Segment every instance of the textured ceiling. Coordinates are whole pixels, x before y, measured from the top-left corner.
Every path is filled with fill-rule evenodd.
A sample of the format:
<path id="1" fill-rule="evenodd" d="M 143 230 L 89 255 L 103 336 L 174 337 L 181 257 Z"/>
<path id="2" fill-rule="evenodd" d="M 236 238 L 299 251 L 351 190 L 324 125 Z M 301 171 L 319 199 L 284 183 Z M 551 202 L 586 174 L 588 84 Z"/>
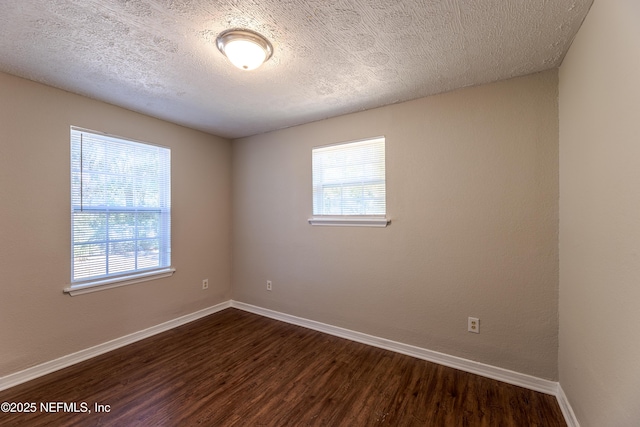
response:
<path id="1" fill-rule="evenodd" d="M 224 137 L 241 137 L 473 85 L 519 76 L 559 66 L 593 0 L 266 0 L 4 0 L 0 2 L 0 70 Z M 235 69 L 215 47 L 216 34 L 233 27 L 253 29 L 267 37 L 274 46 L 274 56 L 258 70 L 248 72 Z"/>

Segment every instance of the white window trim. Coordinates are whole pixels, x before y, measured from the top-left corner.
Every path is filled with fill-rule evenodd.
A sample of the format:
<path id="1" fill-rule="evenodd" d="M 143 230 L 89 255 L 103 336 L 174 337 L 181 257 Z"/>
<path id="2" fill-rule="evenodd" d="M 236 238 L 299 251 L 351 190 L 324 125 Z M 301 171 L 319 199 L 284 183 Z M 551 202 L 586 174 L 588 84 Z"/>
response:
<path id="1" fill-rule="evenodd" d="M 391 220 L 385 217 L 349 217 L 344 216 L 340 217 L 312 217 L 308 219 L 309 224 L 313 226 L 343 226 L 376 227 L 387 227 L 391 222 Z"/>
<path id="2" fill-rule="evenodd" d="M 173 275 L 176 270 L 171 264 L 159 267 L 154 267 L 143 270 L 125 272 L 120 274 L 92 278 L 74 281 L 72 276 L 71 283 L 64 288 L 63 292 L 73 296 L 96 292 L 109 289 L 169 277 Z M 134 143 L 168 149 L 166 146 L 119 136 L 75 126 L 70 126 L 72 131 L 84 132 Z M 166 243 L 170 238 L 170 234 L 162 236 Z M 73 239 L 72 242 L 72 252 L 71 256 L 73 256 Z M 169 249 L 168 255 L 172 254 Z"/>
<path id="3" fill-rule="evenodd" d="M 172 276 L 176 270 L 172 267 L 169 267 L 161 269 L 130 274 L 118 277 L 112 277 L 75 283 L 67 286 L 63 291 L 71 296 L 75 296 L 104 290 L 143 282 Z"/>
<path id="4" fill-rule="evenodd" d="M 313 215 L 308 219 L 308 223 L 313 226 L 368 227 L 387 227 L 391 222 L 391 220 L 386 215 L 376 215 L 372 216 L 362 215 Z M 337 147 L 347 144 L 365 143 L 381 139 L 387 141 L 384 135 L 379 136 L 367 138 L 344 142 L 334 143 L 322 146 L 314 147 L 314 149 L 319 149 Z M 386 186 L 386 172 L 384 181 Z"/>

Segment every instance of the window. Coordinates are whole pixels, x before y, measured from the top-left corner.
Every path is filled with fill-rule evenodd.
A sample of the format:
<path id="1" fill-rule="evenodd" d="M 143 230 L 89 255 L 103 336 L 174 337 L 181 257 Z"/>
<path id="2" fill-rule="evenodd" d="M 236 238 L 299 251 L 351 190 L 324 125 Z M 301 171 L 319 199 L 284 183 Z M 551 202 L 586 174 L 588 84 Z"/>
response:
<path id="1" fill-rule="evenodd" d="M 71 127 L 71 240 L 72 244 L 71 265 L 71 286 L 64 290 L 72 294 L 86 292 L 88 288 L 119 286 L 172 274 L 170 240 L 171 205 L 170 200 L 170 149 L 91 132 Z"/>
<path id="2" fill-rule="evenodd" d="M 313 225 L 352 225 L 385 226 L 390 222 L 385 218 L 386 212 L 385 140 L 384 136 L 371 139 L 314 148 L 312 152 L 313 208 L 313 217 L 308 221 Z"/>

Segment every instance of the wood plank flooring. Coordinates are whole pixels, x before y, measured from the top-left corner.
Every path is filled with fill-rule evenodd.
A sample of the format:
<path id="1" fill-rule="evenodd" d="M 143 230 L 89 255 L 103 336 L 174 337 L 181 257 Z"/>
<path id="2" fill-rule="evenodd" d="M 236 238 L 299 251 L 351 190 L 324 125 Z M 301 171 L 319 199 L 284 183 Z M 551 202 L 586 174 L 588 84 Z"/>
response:
<path id="1" fill-rule="evenodd" d="M 539 393 L 424 361 L 233 309 L 228 309 L 202 319 L 18 386 L 0 393 L 0 402 L 36 403 L 36 413 L 0 413 L 0 426 L 379 426 L 566 426 L 555 397 Z M 95 412 L 95 404 L 109 405 L 109 412 Z M 46 409 L 55 409 L 61 412 L 43 412 L 42 402 Z M 54 402 L 68 403 L 67 409 Z"/>

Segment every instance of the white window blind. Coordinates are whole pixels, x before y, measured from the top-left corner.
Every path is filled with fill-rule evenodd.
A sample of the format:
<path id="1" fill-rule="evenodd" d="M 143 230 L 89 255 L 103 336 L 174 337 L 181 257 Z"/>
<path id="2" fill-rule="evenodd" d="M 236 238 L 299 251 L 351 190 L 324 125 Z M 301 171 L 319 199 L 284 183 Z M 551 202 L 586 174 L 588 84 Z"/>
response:
<path id="1" fill-rule="evenodd" d="M 170 149 L 123 139 L 71 128 L 71 141 L 72 276 L 71 283 L 76 283 L 120 276 L 126 279 L 133 274 L 163 269 L 171 265 L 170 225 L 171 221 L 170 160 Z"/>
<path id="2" fill-rule="evenodd" d="M 313 216 L 384 216 L 386 212 L 385 137 L 371 139 L 316 148 L 312 149 Z"/>

